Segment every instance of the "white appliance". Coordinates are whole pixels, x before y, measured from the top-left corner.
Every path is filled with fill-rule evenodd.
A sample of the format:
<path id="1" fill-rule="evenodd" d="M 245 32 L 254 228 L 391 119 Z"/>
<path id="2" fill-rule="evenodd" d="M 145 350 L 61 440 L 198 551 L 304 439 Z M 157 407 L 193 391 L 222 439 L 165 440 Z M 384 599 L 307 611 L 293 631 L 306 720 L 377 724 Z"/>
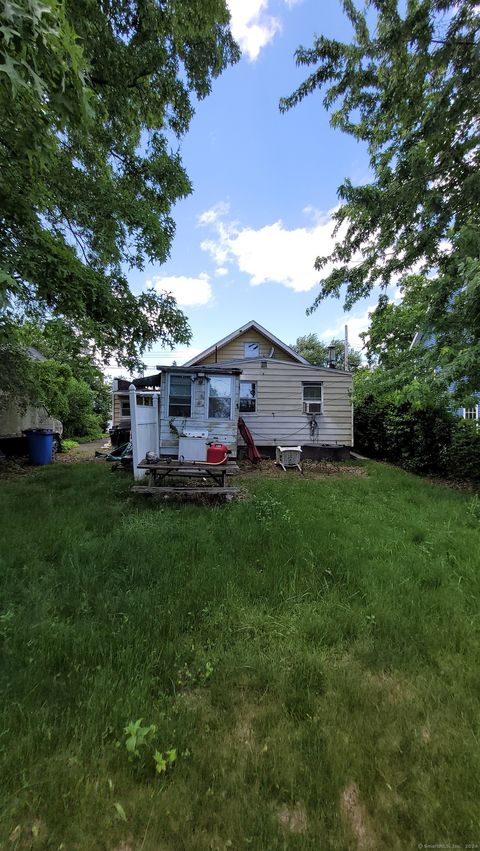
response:
<path id="1" fill-rule="evenodd" d="M 207 447 L 208 431 L 196 429 L 188 429 L 181 433 L 179 437 L 179 460 L 192 461 L 206 461 L 207 455 Z"/>

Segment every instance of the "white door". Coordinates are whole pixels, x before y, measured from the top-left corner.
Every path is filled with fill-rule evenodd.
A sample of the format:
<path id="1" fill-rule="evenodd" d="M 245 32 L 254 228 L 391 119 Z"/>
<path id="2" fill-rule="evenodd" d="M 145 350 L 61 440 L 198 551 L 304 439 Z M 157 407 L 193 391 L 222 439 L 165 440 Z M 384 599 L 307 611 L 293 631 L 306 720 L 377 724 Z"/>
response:
<path id="1" fill-rule="evenodd" d="M 135 479 L 142 479 L 148 471 L 138 469 L 138 463 L 145 458 L 147 451 L 153 451 L 159 455 L 159 393 L 137 391 L 134 385 L 130 385 L 129 391 L 131 420 L 131 432 L 133 455 L 133 471 Z"/>

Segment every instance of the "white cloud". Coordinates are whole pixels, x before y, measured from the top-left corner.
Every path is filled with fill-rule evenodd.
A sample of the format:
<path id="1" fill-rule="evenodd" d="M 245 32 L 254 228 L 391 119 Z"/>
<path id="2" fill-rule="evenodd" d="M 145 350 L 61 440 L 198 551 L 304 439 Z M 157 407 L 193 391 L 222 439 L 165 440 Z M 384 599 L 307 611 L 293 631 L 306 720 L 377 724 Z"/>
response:
<path id="1" fill-rule="evenodd" d="M 229 270 L 225 267 L 218 267 L 215 271 L 215 275 L 218 277 L 222 277 L 227 275 Z"/>
<path id="2" fill-rule="evenodd" d="M 325 256 L 330 254 L 334 245 L 332 211 L 327 214 L 322 214 L 312 208 L 306 208 L 306 212 L 314 217 L 314 222 L 311 226 L 287 229 L 280 220 L 257 229 L 241 227 L 237 223 L 218 219 L 213 222 L 216 237 L 202 242 L 201 247 L 204 251 L 208 252 L 219 268 L 224 269 L 227 263 L 235 263 L 240 271 L 250 276 L 250 283 L 254 286 L 269 282 L 281 284 L 298 292 L 308 291 L 315 287 L 321 278 L 330 272 L 331 266 L 326 266 L 320 274 L 314 268 L 314 263 L 317 256 Z"/>
<path id="3" fill-rule="evenodd" d="M 229 260 L 230 251 L 223 238 L 216 240 L 206 240 L 201 243 L 201 249 L 209 253 L 216 264 L 218 268 L 224 268 L 224 264 Z"/>
<path id="4" fill-rule="evenodd" d="M 368 330 L 370 323 L 370 313 L 376 308 L 376 303 L 372 303 L 365 308 L 361 313 L 355 313 L 345 314 L 337 320 L 337 324 L 322 330 L 318 334 L 319 338 L 328 342 L 332 339 L 344 339 L 345 325 L 348 325 L 348 340 L 350 345 L 359 350 L 363 347 L 364 343 L 360 337 L 360 333 Z"/>
<path id="5" fill-rule="evenodd" d="M 172 294 L 180 306 L 187 306 L 206 305 L 213 297 L 213 291 L 210 283 L 208 274 L 202 272 L 197 278 L 182 276 L 156 276 L 151 280 L 146 283 L 154 286 L 157 292 L 168 292 Z"/>
<path id="6" fill-rule="evenodd" d="M 218 202 L 214 206 L 200 214 L 197 218 L 198 226 L 205 226 L 214 224 L 221 218 L 228 214 L 230 207 L 229 202 Z"/>
<path id="7" fill-rule="evenodd" d="M 231 15 L 231 28 L 233 36 L 250 60 L 255 61 L 263 47 L 267 45 L 281 29 L 280 19 L 267 14 L 268 6 L 268 0 L 227 0 Z M 291 6 L 291 1 L 286 3 Z"/>

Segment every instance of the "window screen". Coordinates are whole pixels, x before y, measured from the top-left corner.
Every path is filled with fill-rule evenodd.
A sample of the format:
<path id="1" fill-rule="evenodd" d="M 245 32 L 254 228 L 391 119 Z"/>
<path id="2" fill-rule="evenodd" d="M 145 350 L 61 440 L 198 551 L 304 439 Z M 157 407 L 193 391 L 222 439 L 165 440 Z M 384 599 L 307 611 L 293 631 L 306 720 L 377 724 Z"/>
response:
<path id="1" fill-rule="evenodd" d="M 232 387 L 232 382 L 230 377 L 226 376 L 211 376 L 209 383 L 208 417 L 216 419 L 231 419 Z"/>
<path id="2" fill-rule="evenodd" d="M 314 383 L 303 385 L 303 409 L 305 413 L 315 414 L 316 413 L 322 413 L 322 404 L 323 388 L 321 383 L 316 384 Z"/>
<path id="3" fill-rule="evenodd" d="M 239 408 L 240 412 L 249 413 L 255 412 L 256 408 L 256 382 L 250 382 L 240 381 L 240 404 Z"/>
<path id="4" fill-rule="evenodd" d="M 192 381 L 189 375 L 170 375 L 169 412 L 169 416 L 174 417 L 183 417 L 187 418 L 191 417 L 191 409 Z"/>

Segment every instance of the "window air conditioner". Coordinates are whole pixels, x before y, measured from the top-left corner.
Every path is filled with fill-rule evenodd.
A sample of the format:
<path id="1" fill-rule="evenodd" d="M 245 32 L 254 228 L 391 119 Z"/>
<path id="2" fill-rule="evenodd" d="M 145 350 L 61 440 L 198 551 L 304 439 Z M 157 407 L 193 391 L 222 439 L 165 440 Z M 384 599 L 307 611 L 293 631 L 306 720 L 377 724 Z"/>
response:
<path id="1" fill-rule="evenodd" d="M 322 402 L 315 402 L 309 401 L 311 402 L 303 402 L 303 412 L 309 414 L 321 414 L 322 410 Z"/>

